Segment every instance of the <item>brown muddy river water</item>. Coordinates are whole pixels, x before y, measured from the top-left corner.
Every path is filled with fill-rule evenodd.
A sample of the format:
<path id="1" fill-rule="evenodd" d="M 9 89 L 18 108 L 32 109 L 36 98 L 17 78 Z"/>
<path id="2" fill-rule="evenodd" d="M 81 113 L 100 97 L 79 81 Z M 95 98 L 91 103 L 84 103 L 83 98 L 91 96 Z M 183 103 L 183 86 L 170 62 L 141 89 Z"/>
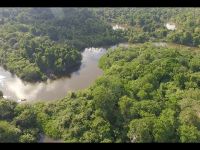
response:
<path id="1" fill-rule="evenodd" d="M 98 66 L 98 62 L 101 56 L 106 53 L 107 48 L 86 48 L 82 53 L 82 63 L 79 70 L 72 73 L 70 77 L 64 77 L 59 79 L 53 80 L 49 80 L 46 82 L 28 83 L 21 80 L 21 79 L 0 67 L 0 89 L 3 93 L 4 94 L 4 98 L 13 100 L 17 101 L 20 99 L 26 99 L 28 103 L 29 102 L 45 101 L 49 101 L 56 100 L 62 98 L 66 96 L 67 92 L 71 91 L 75 91 L 89 87 L 103 72 Z M 37 142 L 42 143 L 57 143 L 64 142 L 61 140 L 55 140 L 44 135 L 42 135 L 40 140 Z M 124 43 L 120 43 L 120 44 L 109 47 L 113 49 L 116 47 L 119 46 L 127 47 L 130 44 Z M 158 43 L 155 43 L 155 46 L 163 46 L 162 42 Z M 164 46 L 166 46 L 165 44 L 164 42 Z"/>
<path id="2" fill-rule="evenodd" d="M 70 77 L 64 77 L 59 79 L 53 80 L 48 80 L 47 82 L 43 82 L 29 83 L 23 81 L 15 75 L 13 75 L 8 71 L 4 70 L 1 66 L 0 69 L 0 89 L 3 93 L 5 99 L 9 99 L 17 101 L 21 99 L 26 99 L 26 102 L 49 101 L 60 99 L 66 96 L 67 92 L 71 91 L 75 91 L 89 87 L 103 72 L 98 66 L 98 62 L 101 56 L 106 53 L 107 48 L 86 48 L 82 53 L 82 63 L 79 70 L 72 73 Z M 61 140 L 55 140 L 44 135 L 42 135 L 40 140 L 37 142 L 42 143 L 57 143 L 64 142 Z M 120 43 L 120 44 L 109 47 L 113 49 L 117 46 L 128 46 L 128 44 L 126 43 Z"/>
<path id="3" fill-rule="evenodd" d="M 65 77 L 54 80 L 48 80 L 47 82 L 43 82 L 29 83 L 23 81 L 15 75 L 13 75 L 8 71 L 4 70 L 1 66 L 0 69 L 0 89 L 3 93 L 5 99 L 9 99 L 17 101 L 22 99 L 26 99 L 26 102 L 49 101 L 60 99 L 66 96 L 67 92 L 71 91 L 75 91 L 89 87 L 94 81 L 96 79 L 101 75 L 102 75 L 103 71 L 98 67 L 98 61 L 101 56 L 106 53 L 106 48 L 95 48 L 91 47 L 93 48 L 86 48 L 82 53 L 82 63 L 79 70 L 72 73 L 70 77 Z M 117 45 L 121 46 L 127 46 L 126 42 Z M 117 46 L 116 44 L 115 46 L 111 46 L 110 48 L 113 48 Z"/>
<path id="4" fill-rule="evenodd" d="M 102 70 L 98 67 L 98 61 L 101 56 L 106 52 L 106 48 L 86 48 L 82 53 L 82 63 L 79 70 L 77 71 L 72 73 L 70 77 L 64 77 L 59 79 L 53 80 L 48 80 L 47 82 L 27 83 L 21 80 L 21 79 L 0 67 L 0 89 L 3 93 L 4 94 L 4 98 L 18 101 L 20 99 L 27 99 L 27 101 L 47 101 L 59 99 L 65 97 L 68 91 L 74 91 L 88 87 L 96 78 L 102 74 Z"/>

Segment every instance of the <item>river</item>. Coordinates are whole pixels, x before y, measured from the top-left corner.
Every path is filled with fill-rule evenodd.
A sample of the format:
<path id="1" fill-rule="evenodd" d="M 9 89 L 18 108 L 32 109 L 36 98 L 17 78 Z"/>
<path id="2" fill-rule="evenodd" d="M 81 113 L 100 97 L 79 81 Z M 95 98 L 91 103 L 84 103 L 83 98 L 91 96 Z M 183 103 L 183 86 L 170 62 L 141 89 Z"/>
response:
<path id="1" fill-rule="evenodd" d="M 29 83 L 23 81 L 15 75 L 13 75 L 8 71 L 4 70 L 1 66 L 0 69 L 0 91 L 2 91 L 5 99 L 9 99 L 17 101 L 20 99 L 26 99 L 26 102 L 49 101 L 60 99 L 66 96 L 68 91 L 75 91 L 83 89 L 89 87 L 98 77 L 102 75 L 103 71 L 98 67 L 98 61 L 101 56 L 106 53 L 106 48 L 96 48 L 90 47 L 92 48 L 86 48 L 82 53 L 82 62 L 80 67 L 78 71 L 73 72 L 70 77 L 64 77 L 54 80 L 47 80 L 47 82 L 43 82 Z M 154 42 L 153 44 L 156 46 L 164 46 L 177 47 L 177 45 L 163 42 Z M 109 47 L 114 49 L 115 47 L 120 46 L 126 47 L 131 44 L 125 43 L 122 43 Z"/>
<path id="2" fill-rule="evenodd" d="M 0 89 L 3 93 L 5 99 L 9 99 L 17 101 L 21 99 L 27 99 L 25 100 L 29 102 L 44 101 L 50 101 L 60 99 L 66 96 L 67 92 L 70 91 L 75 91 L 86 88 L 93 83 L 95 79 L 103 73 L 102 71 L 98 66 L 98 61 L 101 56 L 106 53 L 106 48 L 96 48 L 90 47 L 92 48 L 86 48 L 82 53 L 82 62 L 79 70 L 74 72 L 69 76 L 71 77 L 64 77 L 54 80 L 50 80 L 50 79 L 45 82 L 28 83 L 23 81 L 15 75 L 13 75 L 8 71 L 4 70 L 1 66 L 0 69 Z M 127 43 L 120 43 L 119 45 L 123 46 L 127 46 Z M 114 45 L 110 47 L 113 48 L 117 46 L 117 45 Z M 163 44 L 162 42 L 161 45 Z"/>
<path id="3" fill-rule="evenodd" d="M 72 73 L 70 77 L 65 77 L 54 80 L 47 80 L 47 82 L 43 82 L 29 83 L 22 81 L 21 79 L 0 67 L 0 89 L 3 93 L 4 94 L 4 98 L 9 99 L 15 100 L 16 101 L 20 99 L 27 99 L 27 101 L 47 101 L 59 99 L 65 97 L 67 93 L 67 91 L 74 91 L 88 87 L 96 78 L 102 74 L 102 70 L 98 67 L 98 61 L 101 56 L 106 52 L 106 48 L 86 48 L 82 53 L 82 63 L 79 70 L 75 72 Z"/>
<path id="4" fill-rule="evenodd" d="M 0 67 L 0 90 L 4 93 L 4 97 L 9 99 L 16 100 L 24 98 L 29 102 L 46 101 L 50 101 L 59 99 L 65 97 L 68 91 L 75 91 L 86 88 L 94 82 L 96 78 L 103 74 L 102 70 L 98 67 L 98 61 L 101 56 L 106 53 L 107 49 L 105 48 L 86 48 L 82 53 L 82 63 L 79 70 L 72 73 L 70 77 L 64 77 L 59 79 L 53 80 L 48 80 L 47 82 L 35 83 L 28 83 L 21 80 L 21 79 Z M 44 135 L 42 135 L 39 141 L 39 143 L 55 143 L 64 142 L 61 140 L 55 140 Z M 164 42 L 154 42 L 153 45 L 157 47 L 167 47 L 165 46 L 173 47 L 182 46 L 177 44 L 172 44 Z M 113 49 L 116 48 L 114 47 L 121 46 L 126 47 L 132 44 L 124 43 L 120 43 L 120 44 L 109 47 Z"/>
<path id="5" fill-rule="evenodd" d="M 85 48 L 83 52 L 82 53 L 82 62 L 79 70 L 74 72 L 69 76 L 71 77 L 63 77 L 59 79 L 53 80 L 47 80 L 47 82 L 43 82 L 29 83 L 25 82 L 19 78 L 15 75 L 13 75 L 8 71 L 7 71 L 1 67 L 0 68 L 0 91 L 2 91 L 4 95 L 4 98 L 7 99 L 18 101 L 20 99 L 26 99 L 25 103 L 26 102 L 49 101 L 60 99 L 66 96 L 67 92 L 70 91 L 75 91 L 89 87 L 103 72 L 98 66 L 98 61 L 101 56 L 106 53 L 107 49 L 108 48 L 96 48 L 90 47 L 92 48 Z M 51 143 L 64 142 L 61 140 L 55 140 L 45 135 L 42 135 L 39 141 L 39 143 Z M 108 47 L 113 49 L 118 46 L 122 46 L 126 47 L 129 45 L 126 43 L 121 43 L 110 47 Z"/>
<path id="6" fill-rule="evenodd" d="M 92 48 L 85 48 L 85 49 L 82 53 L 82 62 L 79 70 L 74 72 L 69 76 L 71 77 L 64 77 L 54 80 L 47 80 L 47 82 L 43 82 L 29 83 L 25 82 L 19 78 L 15 75 L 13 75 L 8 71 L 4 70 L 1 66 L 0 69 L 0 91 L 2 91 L 5 99 L 9 99 L 17 101 L 20 99 L 26 99 L 25 103 L 26 102 L 49 101 L 60 99 L 66 96 L 67 92 L 70 91 L 75 91 L 89 87 L 94 81 L 97 78 L 103 73 L 101 69 L 98 66 L 98 61 L 101 56 L 106 53 L 106 48 L 96 48 L 90 47 Z M 126 42 L 125 43 L 117 44 L 123 46 L 127 46 Z M 110 48 L 114 48 L 118 45 L 113 45 L 115 46 L 108 47 Z"/>

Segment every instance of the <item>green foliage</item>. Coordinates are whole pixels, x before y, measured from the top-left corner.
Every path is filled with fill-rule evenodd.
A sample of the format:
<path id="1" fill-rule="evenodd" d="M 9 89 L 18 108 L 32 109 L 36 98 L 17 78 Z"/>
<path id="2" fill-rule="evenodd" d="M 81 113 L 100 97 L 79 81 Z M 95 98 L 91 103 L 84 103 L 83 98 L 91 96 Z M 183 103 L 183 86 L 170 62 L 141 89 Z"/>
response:
<path id="1" fill-rule="evenodd" d="M 12 120 L 14 117 L 14 112 L 15 114 L 14 110 L 17 104 L 16 102 L 15 104 L 15 102 L 2 99 L 0 99 L 0 120 Z"/>
<path id="2" fill-rule="evenodd" d="M 196 128 L 198 127 L 193 126 L 183 125 L 179 127 L 179 131 L 180 141 L 184 143 L 192 143 L 199 142 L 200 138 L 200 133 L 198 129 Z"/>
<path id="3" fill-rule="evenodd" d="M 100 59 L 99 65 L 105 73 L 99 78 L 87 89 L 69 93 L 64 99 L 48 103 L 38 103 L 30 105 L 23 105 L 0 98 L 0 142 L 37 142 L 41 133 L 56 139 L 61 139 L 67 142 L 94 142 L 98 143 L 117 142 L 135 142 L 139 143 L 146 142 L 199 142 L 200 128 L 200 73 L 200 67 L 199 50 L 182 46 L 157 46 L 153 43 L 148 43 L 131 45 L 127 47 L 118 47 L 113 50 L 109 49 L 107 53 Z M 80 61 L 81 58 L 79 50 L 85 47 L 91 46 L 108 45 L 125 39 L 130 42 L 142 43 L 146 41 L 170 41 L 195 46 L 199 45 L 199 34 L 200 30 L 197 25 L 200 21 L 196 15 L 194 20 L 190 17 L 195 13 L 199 14 L 198 9 L 185 8 L 165 9 L 155 8 L 138 8 L 78 9 L 74 8 L 70 9 L 44 9 L 40 8 L 30 9 L 10 9 L 11 13 L 6 9 L 2 12 L 3 20 L 0 26 L 0 46 L 0 62 L 4 67 L 13 72 L 25 80 L 45 80 L 49 77 L 53 78 L 65 74 L 69 68 L 76 66 Z M 127 30 L 121 31 L 113 31 L 111 27 L 110 23 L 122 23 L 127 26 Z M 173 22 L 177 25 L 177 29 L 173 31 L 166 30 L 163 25 L 168 22 Z"/>
<path id="4" fill-rule="evenodd" d="M 134 143 L 137 142 L 137 143 L 144 142 L 146 143 L 153 142 L 153 132 L 152 134 L 153 127 L 155 120 L 155 118 L 153 117 L 144 117 L 146 118 L 138 119 L 134 119 L 134 120 L 130 122 L 128 136 L 130 139 L 130 141 Z"/>
<path id="5" fill-rule="evenodd" d="M 37 141 L 37 139 L 32 135 L 28 133 L 21 135 L 19 141 L 19 142 L 24 143 L 36 143 Z"/>
<path id="6" fill-rule="evenodd" d="M 89 9 L 85 8 L 77 9 L 79 8 L 27 8 L 23 9 L 15 8 L 16 9 L 8 8 L 2 8 L 0 14 L 4 14 L 6 12 L 7 15 L 2 15 L 2 20 L 4 20 L 0 26 L 0 47 L 1 45 L 0 54 L 0 65 L 4 66 L 4 68 L 10 71 L 26 81 L 32 82 L 37 81 L 43 81 L 49 78 L 53 79 L 70 73 L 81 64 L 81 56 L 80 51 L 87 47 L 107 45 L 111 45 L 123 40 L 123 37 L 118 33 L 113 31 L 109 24 L 98 19 Z"/>
<path id="7" fill-rule="evenodd" d="M 8 100 L 0 99 L 0 141 L 4 143 L 5 142 L 31 142 L 37 142 L 39 137 L 39 132 L 41 132 L 40 127 L 37 122 L 36 117 L 33 111 L 31 106 L 25 105 L 17 105 L 17 103 L 10 100 Z"/>
<path id="8" fill-rule="evenodd" d="M 43 129 L 50 136 L 56 138 L 61 138 L 68 142 L 156 142 L 182 142 L 181 135 L 185 136 L 189 133 L 179 129 L 182 125 L 194 126 L 198 131 L 200 126 L 198 115 L 199 105 L 195 102 L 199 100 L 198 85 L 194 91 L 188 85 L 199 82 L 197 72 L 193 72 L 189 65 L 190 60 L 197 56 L 185 49 L 180 50 L 176 48 L 156 47 L 150 43 L 142 45 L 133 45 L 126 48 L 119 47 L 112 51 L 111 50 L 101 58 L 100 65 L 104 70 L 104 75 L 97 80 L 89 89 L 75 93 L 71 93 L 63 100 L 49 104 L 42 105 L 38 108 Z M 188 112 L 188 105 L 193 107 Z M 146 93 L 145 97 L 140 93 Z M 191 104 L 191 99 L 194 99 Z"/>
<path id="9" fill-rule="evenodd" d="M 3 92 L 1 90 L 0 92 L 0 98 L 4 97 L 3 96 Z"/>
<path id="10" fill-rule="evenodd" d="M 175 116 L 175 112 L 169 109 L 166 109 L 165 111 L 164 109 L 160 116 L 156 121 L 154 127 L 154 131 L 153 129 L 154 134 L 155 142 L 175 142 L 176 140 L 176 127 L 177 125 Z"/>
<path id="11" fill-rule="evenodd" d="M 132 43 L 143 43 L 149 41 L 167 41 L 175 43 L 198 47 L 200 44 L 199 35 L 200 31 L 198 26 L 200 21 L 198 17 L 200 13 L 200 9 L 196 8 L 116 8 L 98 8 L 100 9 L 93 8 L 93 10 L 98 17 L 102 20 L 113 24 L 117 24 L 124 25 L 127 29 L 123 33 L 127 40 Z M 175 30 L 169 30 L 164 26 L 168 23 L 172 23 L 175 24 Z"/>
<path id="12" fill-rule="evenodd" d="M 14 123 L 21 128 L 25 129 L 28 128 L 32 128 L 37 126 L 36 120 L 36 116 L 34 112 L 30 109 L 26 110 L 25 110 L 22 112 L 14 119 Z"/>
<path id="13" fill-rule="evenodd" d="M 17 128 L 6 121 L 0 121 L 0 141 L 1 143 L 14 142 L 18 142 L 19 137 L 20 135 L 20 131 L 21 133 L 20 129 Z"/>

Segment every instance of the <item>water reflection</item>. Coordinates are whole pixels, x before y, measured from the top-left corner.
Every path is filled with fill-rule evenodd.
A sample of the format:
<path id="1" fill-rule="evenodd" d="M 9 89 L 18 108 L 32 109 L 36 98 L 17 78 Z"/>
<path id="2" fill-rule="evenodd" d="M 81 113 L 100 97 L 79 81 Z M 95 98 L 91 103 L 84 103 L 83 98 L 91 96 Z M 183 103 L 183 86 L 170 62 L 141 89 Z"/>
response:
<path id="1" fill-rule="evenodd" d="M 48 80 L 47 82 L 35 83 L 27 83 L 23 81 L 19 78 L 14 75 L 14 76 L 9 72 L 4 70 L 3 68 L 0 68 L 0 89 L 4 94 L 4 98 L 12 99 L 18 101 L 16 100 L 23 99 L 27 99 L 27 101 L 45 100 L 55 100 L 61 98 L 63 98 L 67 93 L 67 91 L 75 91 L 89 86 L 96 78 L 102 74 L 102 70 L 98 67 L 98 61 L 101 55 L 102 56 L 106 51 L 106 49 L 102 48 L 86 48 L 82 54 L 82 63 L 79 70 L 73 73 L 72 73 L 70 77 L 65 77 L 55 80 Z"/>

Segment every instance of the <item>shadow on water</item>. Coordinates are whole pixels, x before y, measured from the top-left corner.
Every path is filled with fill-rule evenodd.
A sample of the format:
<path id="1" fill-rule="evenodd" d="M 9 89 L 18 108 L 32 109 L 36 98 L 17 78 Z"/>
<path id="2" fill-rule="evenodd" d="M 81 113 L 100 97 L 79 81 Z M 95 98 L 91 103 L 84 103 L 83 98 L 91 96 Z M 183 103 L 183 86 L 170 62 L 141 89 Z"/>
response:
<path id="1" fill-rule="evenodd" d="M 82 58 L 81 63 L 80 65 L 73 68 L 68 72 L 66 73 L 64 77 L 60 77 L 54 80 L 49 79 L 45 82 L 41 82 L 29 83 L 25 82 L 19 78 L 15 75 L 12 74 L 1 67 L 0 68 L 0 89 L 3 93 L 5 98 L 17 101 L 20 99 L 26 99 L 26 102 L 50 101 L 61 99 L 65 97 L 69 91 L 75 91 L 89 87 L 97 78 L 103 74 L 103 72 L 98 66 L 98 62 L 101 56 L 106 53 L 107 46 L 106 48 L 96 48 L 92 47 L 90 48 L 86 48 L 82 53 Z M 119 44 L 108 47 L 112 49 L 113 49 L 117 46 L 121 46 L 126 47 L 130 44 L 126 43 L 119 43 Z M 154 43 L 156 47 L 157 46 L 166 46 L 166 43 L 158 42 L 159 43 Z"/>
<path id="2" fill-rule="evenodd" d="M 71 78 L 72 73 L 76 73 L 79 69 L 80 71 L 81 65 L 81 61 L 80 63 L 69 68 L 63 73 L 61 73 L 63 74 L 59 76 L 58 74 L 57 76 L 57 80 L 59 78 L 66 77 Z"/>
<path id="3" fill-rule="evenodd" d="M 19 78 L 8 71 L 7 71 L 1 67 L 0 68 L 0 89 L 3 93 L 5 98 L 10 99 L 17 101 L 20 99 L 26 99 L 26 102 L 49 101 L 60 99 L 66 96 L 67 92 L 70 91 L 76 91 L 87 87 L 94 82 L 95 79 L 103 73 L 101 69 L 98 66 L 98 61 L 101 56 L 106 53 L 106 49 L 104 48 L 95 48 L 91 47 L 93 48 L 86 48 L 82 53 L 82 59 L 81 64 L 71 69 L 69 69 L 69 72 L 66 72 L 65 76 L 60 77 L 54 80 L 49 79 L 45 82 L 37 82 L 33 83 L 25 82 Z"/>

